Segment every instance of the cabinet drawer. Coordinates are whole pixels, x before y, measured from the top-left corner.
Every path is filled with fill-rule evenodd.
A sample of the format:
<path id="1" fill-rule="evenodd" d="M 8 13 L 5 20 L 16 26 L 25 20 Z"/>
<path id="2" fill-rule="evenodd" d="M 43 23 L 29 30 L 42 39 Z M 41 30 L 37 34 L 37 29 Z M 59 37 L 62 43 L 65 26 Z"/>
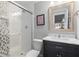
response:
<path id="1" fill-rule="evenodd" d="M 53 47 L 49 46 L 45 46 L 44 53 L 44 57 L 56 57 L 57 55 L 57 49 Z"/>
<path id="2" fill-rule="evenodd" d="M 56 45 L 54 46 L 58 45 L 56 46 L 68 47 L 79 47 L 79 45 L 69 44 L 67 43 L 55 42 L 45 40 L 42 42 L 46 45 L 50 44 L 48 45 L 52 46 L 50 45 Z"/>
<path id="3" fill-rule="evenodd" d="M 46 45 L 53 46 L 57 46 L 55 45 L 59 46 L 62 46 L 62 44 L 57 42 L 53 42 L 44 40 L 43 43 Z"/>

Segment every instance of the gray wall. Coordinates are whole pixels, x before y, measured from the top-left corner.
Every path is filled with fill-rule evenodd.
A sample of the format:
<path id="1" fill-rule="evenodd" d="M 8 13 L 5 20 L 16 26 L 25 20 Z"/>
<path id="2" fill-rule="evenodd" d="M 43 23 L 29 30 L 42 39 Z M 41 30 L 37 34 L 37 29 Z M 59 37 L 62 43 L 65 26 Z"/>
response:
<path id="1" fill-rule="evenodd" d="M 45 2 L 47 1 L 43 2 L 39 2 L 35 4 L 35 8 L 34 13 L 35 11 L 34 24 L 34 38 L 39 38 L 37 39 L 42 38 L 48 35 L 48 16 L 47 12 L 48 14 L 48 9 L 50 2 Z M 37 26 L 36 21 L 36 15 L 40 15 L 41 14 L 45 14 L 45 25 L 41 26 Z"/>
<path id="2" fill-rule="evenodd" d="M 71 37 L 75 38 L 75 32 L 73 33 L 52 33 L 48 31 L 48 9 L 51 5 L 49 4 L 52 2 L 49 1 L 45 2 L 47 1 L 44 1 L 36 3 L 34 9 L 35 7 L 34 11 L 35 15 L 34 20 L 34 38 L 39 38 L 37 39 L 41 38 L 40 39 L 48 35 L 57 36 L 59 34 L 63 37 Z M 36 23 L 36 15 L 40 15 L 41 14 L 45 14 L 45 25 L 43 26 L 37 26 Z M 59 2 L 54 2 L 54 5 L 52 6 L 58 5 L 63 3 L 64 2 L 59 3 L 61 2 L 57 3 Z"/>

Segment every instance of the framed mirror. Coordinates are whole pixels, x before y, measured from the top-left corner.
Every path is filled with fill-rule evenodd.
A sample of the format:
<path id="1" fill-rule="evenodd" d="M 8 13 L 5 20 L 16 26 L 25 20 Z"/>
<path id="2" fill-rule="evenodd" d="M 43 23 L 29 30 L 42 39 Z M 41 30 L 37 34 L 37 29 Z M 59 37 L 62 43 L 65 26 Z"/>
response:
<path id="1" fill-rule="evenodd" d="M 65 3 L 61 5 L 49 7 L 48 14 L 48 18 L 49 24 L 48 22 L 49 26 L 49 30 L 53 32 L 74 32 L 74 2 L 67 2 L 69 3 Z"/>

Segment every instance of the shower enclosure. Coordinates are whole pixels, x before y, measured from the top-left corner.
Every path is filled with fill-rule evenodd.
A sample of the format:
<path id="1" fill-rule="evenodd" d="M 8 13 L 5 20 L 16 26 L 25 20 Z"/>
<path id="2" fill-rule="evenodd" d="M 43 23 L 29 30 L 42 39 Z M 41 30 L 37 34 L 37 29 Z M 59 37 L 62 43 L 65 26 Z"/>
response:
<path id="1" fill-rule="evenodd" d="M 25 56 L 28 51 L 31 50 L 31 38 L 32 40 L 31 35 L 32 37 L 31 33 L 32 35 L 32 29 L 31 31 L 32 27 L 31 26 L 32 22 L 31 24 L 32 17 L 31 13 L 28 11 L 19 7 L 19 6 L 11 2 L 5 1 L 0 1 L 0 56 L 4 56 L 2 57 L 7 56 Z"/>

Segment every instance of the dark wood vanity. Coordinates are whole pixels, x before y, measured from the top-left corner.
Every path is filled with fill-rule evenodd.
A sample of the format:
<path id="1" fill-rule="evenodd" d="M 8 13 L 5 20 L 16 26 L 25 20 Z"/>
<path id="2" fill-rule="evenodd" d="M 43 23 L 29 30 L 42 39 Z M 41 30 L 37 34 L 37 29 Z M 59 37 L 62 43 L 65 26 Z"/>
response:
<path id="1" fill-rule="evenodd" d="M 79 57 L 79 45 L 71 44 L 66 43 L 58 42 L 53 41 L 43 40 L 43 56 L 46 57 Z"/>
<path id="2" fill-rule="evenodd" d="M 49 26 L 49 30 L 52 34 L 53 32 L 56 33 L 54 32 L 59 33 L 59 35 L 57 34 L 56 36 L 50 35 L 44 38 L 43 39 L 43 56 L 46 57 L 79 57 L 79 40 L 77 40 L 74 38 L 67 36 L 69 37 L 66 37 L 60 34 L 62 33 L 60 32 L 64 33 L 68 32 L 66 33 L 70 32 L 68 33 L 75 33 L 74 28 L 73 24 L 74 26 L 74 17 L 73 16 L 74 12 L 73 14 L 74 10 L 74 6 L 75 6 L 74 2 L 68 2 L 70 3 L 66 3 L 58 6 L 53 6 L 49 7 L 48 12 L 48 17 L 49 15 L 48 19 L 49 23 L 48 22 Z"/>

